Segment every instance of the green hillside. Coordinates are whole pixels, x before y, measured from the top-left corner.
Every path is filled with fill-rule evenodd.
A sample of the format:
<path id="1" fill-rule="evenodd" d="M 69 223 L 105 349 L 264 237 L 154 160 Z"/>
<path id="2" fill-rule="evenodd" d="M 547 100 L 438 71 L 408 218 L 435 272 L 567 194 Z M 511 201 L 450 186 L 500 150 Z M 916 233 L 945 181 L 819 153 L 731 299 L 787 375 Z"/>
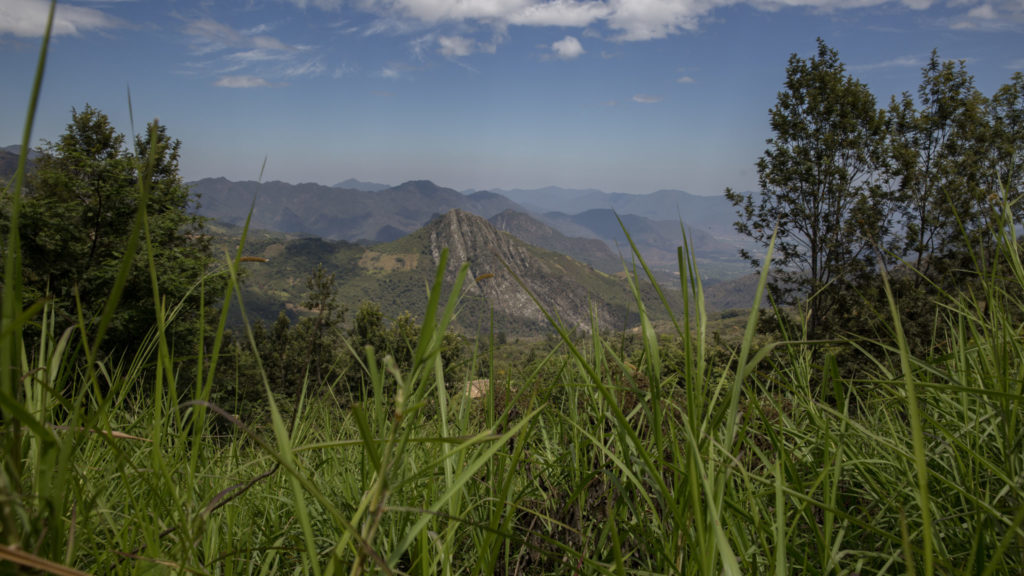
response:
<path id="1" fill-rule="evenodd" d="M 528 286 L 544 307 L 578 330 L 589 330 L 592 310 L 603 328 L 623 329 L 636 323 L 636 306 L 623 273 L 610 275 L 558 253 L 524 243 L 513 236 L 498 230 L 482 218 L 457 210 L 435 219 L 419 230 L 395 241 L 371 246 L 263 231 L 250 231 L 244 255 L 251 257 L 244 272 L 243 293 L 250 315 L 271 323 L 282 309 L 294 318 L 307 313 L 299 305 L 306 292 L 305 279 L 321 263 L 327 272 L 335 274 L 338 299 L 352 311 L 367 299 L 377 302 L 386 316 L 393 317 L 407 311 L 419 318 L 427 303 L 426 285 L 434 276 L 440 251 L 446 248 L 452 253 L 447 277 L 450 283 L 461 263 L 469 263 L 471 281 L 464 289 L 455 326 L 468 335 L 488 332 L 492 310 L 496 327 L 510 334 L 529 335 L 548 331 L 548 323 L 527 292 L 522 289 L 516 277 Z M 216 245 L 222 249 L 237 246 L 241 228 L 215 223 L 210 227 Z M 656 295 L 644 287 L 643 293 L 652 308 Z"/>

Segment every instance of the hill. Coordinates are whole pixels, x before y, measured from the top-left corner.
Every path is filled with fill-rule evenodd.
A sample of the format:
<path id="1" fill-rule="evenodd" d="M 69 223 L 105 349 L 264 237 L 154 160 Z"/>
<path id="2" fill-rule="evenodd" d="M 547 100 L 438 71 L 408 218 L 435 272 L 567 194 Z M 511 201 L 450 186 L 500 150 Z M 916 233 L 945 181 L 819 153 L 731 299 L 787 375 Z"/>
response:
<path id="1" fill-rule="evenodd" d="M 512 334 L 537 334 L 550 330 L 540 310 L 515 279 L 518 275 L 545 307 L 569 326 L 584 331 L 589 330 L 592 310 L 602 327 L 620 329 L 636 322 L 635 305 L 624 278 L 603 273 L 564 255 L 528 244 L 507 233 L 500 231 L 483 218 L 461 210 L 452 210 L 399 240 L 367 247 L 347 242 L 252 231 L 245 253 L 269 259 L 264 263 L 247 263 L 243 295 L 252 315 L 271 321 L 282 308 L 294 315 L 304 312 L 297 306 L 305 294 L 304 278 L 321 263 L 336 276 L 339 299 L 353 311 L 363 300 L 371 299 L 380 304 L 384 313 L 392 318 L 405 310 L 422 315 L 427 297 L 424 287 L 433 279 L 442 249 L 448 248 L 450 257 L 446 278 L 449 285 L 462 262 L 469 263 L 469 277 L 462 293 L 456 327 L 466 334 L 480 334 L 489 331 L 492 309 L 496 329 Z M 226 247 L 237 243 L 238 228 L 214 224 L 213 232 L 217 242 Z M 657 316 L 659 308 L 652 290 L 644 289 L 648 306 Z"/>
<path id="2" fill-rule="evenodd" d="M 569 256 L 578 261 L 588 264 L 596 269 L 606 273 L 616 273 L 623 269 L 622 259 L 611 251 L 602 240 L 595 238 L 570 237 L 525 213 L 508 210 L 490 218 L 489 222 L 499 230 L 506 232 L 529 244 Z"/>

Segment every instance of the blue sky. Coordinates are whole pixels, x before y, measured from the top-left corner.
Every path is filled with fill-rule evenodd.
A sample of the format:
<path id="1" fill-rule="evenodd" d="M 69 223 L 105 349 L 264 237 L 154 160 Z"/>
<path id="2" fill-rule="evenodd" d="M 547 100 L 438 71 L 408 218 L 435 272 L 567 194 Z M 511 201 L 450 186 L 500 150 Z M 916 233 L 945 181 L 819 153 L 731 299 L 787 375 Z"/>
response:
<path id="1" fill-rule="evenodd" d="M 755 162 L 770 134 L 767 115 L 783 82 L 788 55 L 812 56 L 818 35 L 837 50 L 849 71 L 866 83 L 883 104 L 893 94 L 917 89 L 921 67 L 934 47 L 943 59 L 965 59 L 978 87 L 988 96 L 1024 66 L 1024 2 L 1017 0 L 289 0 L 211 1 L 80 0 L 60 4 L 33 141 L 56 138 L 70 119 L 71 108 L 91 104 L 106 112 L 121 132 L 129 132 L 128 86 L 138 124 L 157 116 L 183 144 L 182 174 L 188 180 L 220 175 L 235 180 L 257 179 L 264 157 L 268 157 L 264 179 L 332 184 L 350 177 L 393 184 L 423 178 L 457 189 L 558 186 L 638 193 L 673 187 L 699 194 L 718 194 L 726 187 L 756 189 Z M 43 0 L 0 0 L 0 145 L 19 140 L 48 3 Z"/>

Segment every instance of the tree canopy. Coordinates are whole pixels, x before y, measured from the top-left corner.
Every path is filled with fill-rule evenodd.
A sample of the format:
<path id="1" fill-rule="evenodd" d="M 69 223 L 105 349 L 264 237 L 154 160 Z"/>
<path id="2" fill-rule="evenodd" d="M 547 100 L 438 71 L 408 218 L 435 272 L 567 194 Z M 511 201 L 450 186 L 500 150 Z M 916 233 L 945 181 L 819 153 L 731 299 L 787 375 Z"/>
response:
<path id="1" fill-rule="evenodd" d="M 169 332 L 180 345 L 191 341 L 196 333 L 198 291 L 193 289 L 208 269 L 210 250 L 201 218 L 190 210 L 193 199 L 178 173 L 181 142 L 169 136 L 164 126 L 152 121 L 143 133 L 133 138 L 134 151 L 127 146 L 129 140 L 115 129 L 106 115 L 88 104 L 81 109 L 73 109 L 65 132 L 55 141 L 46 143 L 28 179 L 22 206 L 21 227 L 25 299 L 50 298 L 66 326 L 75 323 L 79 305 L 87 324 L 97 319 L 114 284 L 122 258 L 131 258 L 131 271 L 105 340 L 109 351 L 126 351 L 136 346 L 155 324 L 155 307 L 146 246 L 151 246 L 162 305 L 169 308 L 183 303 L 181 313 Z M 148 243 L 144 235 L 135 254 L 125 254 L 140 198 L 140 174 L 150 174 L 146 212 Z M 5 197 L 3 225 L 6 229 L 7 202 Z"/>
<path id="2" fill-rule="evenodd" d="M 738 208 L 737 230 L 767 247 L 777 227 L 777 267 L 769 288 L 778 303 L 786 305 L 810 301 L 807 312 L 812 335 L 824 323 L 841 312 L 846 291 L 839 288 L 855 281 L 869 270 L 877 252 L 877 241 L 887 230 L 889 213 L 880 179 L 882 159 L 879 154 L 885 126 L 869 88 L 846 73 L 836 51 L 819 39 L 817 55 L 807 60 L 792 54 L 787 67 L 785 86 L 770 114 L 773 135 L 757 165 L 761 194 L 756 200 L 753 194 L 742 195 L 727 189 L 726 195 Z M 744 251 L 742 255 L 756 266 L 759 259 Z"/>
<path id="3" fill-rule="evenodd" d="M 793 53 L 787 66 L 784 87 L 769 115 L 773 135 L 757 164 L 760 194 L 725 191 L 737 210 L 736 229 L 765 249 L 777 229 L 776 260 L 769 290 L 778 305 L 798 307 L 811 338 L 834 336 L 838 331 L 862 328 L 863 314 L 879 296 L 879 265 L 902 269 L 908 292 L 962 286 L 966 260 L 983 257 L 991 242 L 991 196 L 1002 191 L 1015 197 L 1020 194 L 1022 155 L 1024 151 L 1024 79 L 1019 72 L 988 101 L 976 88 L 964 62 L 942 61 L 935 51 L 924 67 L 916 98 L 909 92 L 893 98 L 886 109 L 879 109 L 867 86 L 847 73 L 836 51 L 819 38 L 816 55 L 806 60 Z M 755 266 L 761 265 L 757 257 L 745 251 L 741 255 Z"/>

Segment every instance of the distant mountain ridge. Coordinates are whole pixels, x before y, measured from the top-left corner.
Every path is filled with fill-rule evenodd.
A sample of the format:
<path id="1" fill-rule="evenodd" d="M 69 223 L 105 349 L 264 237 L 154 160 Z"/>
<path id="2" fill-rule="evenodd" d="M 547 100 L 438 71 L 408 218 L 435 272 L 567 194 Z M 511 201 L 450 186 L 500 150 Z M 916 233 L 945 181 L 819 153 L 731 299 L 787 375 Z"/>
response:
<path id="1" fill-rule="evenodd" d="M 646 197 L 587 190 L 565 191 L 579 199 L 596 198 L 603 204 L 614 203 L 619 208 L 592 208 L 573 213 L 557 212 L 529 213 L 527 208 L 493 191 L 458 192 L 426 180 L 412 181 L 378 191 L 278 182 L 233 182 L 223 178 L 209 178 L 189 184 L 200 198 L 198 213 L 225 223 L 242 225 L 255 198 L 252 227 L 297 235 L 305 235 L 363 243 L 392 242 L 420 228 L 435 216 L 457 209 L 489 219 L 509 210 L 520 215 L 493 222 L 528 243 L 566 254 L 605 272 L 621 270 L 623 256 L 628 262 L 632 257 L 617 214 L 648 264 L 664 271 L 678 270 L 676 248 L 683 243 L 679 220 L 666 207 L 669 203 L 685 200 L 697 221 L 684 220 L 690 242 L 709 280 L 723 279 L 746 273 L 737 255 L 741 237 L 713 232 L 717 228 L 712 218 L 698 219 L 707 213 L 705 204 L 718 211 L 725 200 L 699 197 L 676 191 L 662 191 Z M 550 204 L 558 204 L 556 189 L 548 188 L 520 196 L 534 203 L 548 194 Z M 628 210 L 657 215 L 654 219 Z M 607 248 L 595 245 L 594 240 L 603 241 Z M 581 199 L 578 206 L 589 205 Z"/>
<path id="2" fill-rule="evenodd" d="M 418 229 L 435 215 L 459 208 L 487 218 L 508 209 L 523 210 L 520 206 L 499 195 L 483 192 L 467 196 L 425 180 L 408 182 L 375 192 L 344 188 L 337 188 L 308 183 L 294 185 L 282 182 L 233 182 L 223 178 L 209 178 L 190 183 L 191 189 L 200 198 L 198 214 L 230 224 L 238 225 L 244 223 L 255 196 L 252 227 L 300 235 L 313 235 L 333 240 L 376 242 L 389 241 Z"/>
<path id="3" fill-rule="evenodd" d="M 722 238 L 734 238 L 733 222 L 736 218 L 735 209 L 723 195 L 702 196 L 679 190 L 661 190 L 648 194 L 609 193 L 594 189 L 569 189 L 557 187 L 546 187 L 532 190 L 516 189 L 506 190 L 498 189 L 494 191 L 538 213 L 557 212 L 572 215 L 596 209 L 613 210 L 620 214 L 630 214 L 662 221 L 670 220 L 686 222 L 691 228 L 704 230 Z"/>
<path id="4" fill-rule="evenodd" d="M 12 178 L 17 170 L 21 149 L 21 145 L 10 145 L 0 149 L 0 181 L 6 181 Z M 42 154 L 37 150 L 30 148 L 27 161 L 27 170 L 31 170 L 34 165 L 34 161 Z"/>
<path id="5" fill-rule="evenodd" d="M 676 247 L 683 245 L 683 229 L 678 221 L 656 220 L 633 214 L 617 213 L 610 209 L 593 209 L 572 215 L 556 212 L 545 213 L 538 218 L 557 230 L 573 230 L 579 235 L 597 238 L 606 243 L 614 253 L 621 254 L 628 262 L 632 257 L 629 239 L 631 239 L 648 264 L 660 268 L 673 268 L 678 264 Z M 699 258 L 735 258 L 737 249 L 734 244 L 720 239 L 699 228 L 687 227 L 686 232 L 689 238 L 691 247 Z"/>
<path id="6" fill-rule="evenodd" d="M 336 188 L 343 188 L 370 192 L 374 192 L 387 189 L 391 187 L 391 185 L 372 182 L 361 181 L 353 178 L 350 178 L 331 187 Z"/>

